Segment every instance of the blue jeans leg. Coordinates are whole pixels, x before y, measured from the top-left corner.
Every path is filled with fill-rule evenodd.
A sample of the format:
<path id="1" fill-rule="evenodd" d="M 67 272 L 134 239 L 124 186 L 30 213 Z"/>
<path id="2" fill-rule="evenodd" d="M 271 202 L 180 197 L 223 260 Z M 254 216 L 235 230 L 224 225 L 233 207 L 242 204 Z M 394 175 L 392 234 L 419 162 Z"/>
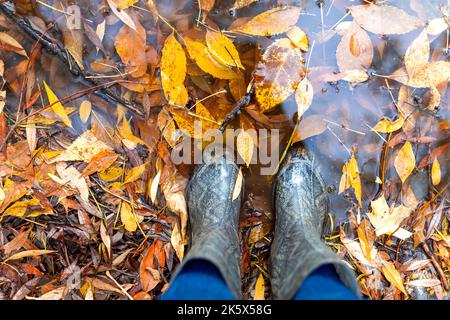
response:
<path id="1" fill-rule="evenodd" d="M 233 300 L 234 296 L 233 295 L 227 286 L 219 270 L 210 261 L 199 259 L 190 261 L 186 264 L 165 293 L 161 298 L 163 300 Z"/>
<path id="2" fill-rule="evenodd" d="M 333 265 L 324 265 L 312 272 L 304 281 L 302 285 L 295 295 L 293 300 L 358 300 L 361 298 L 358 297 L 348 288 L 344 284 L 340 279 Z"/>

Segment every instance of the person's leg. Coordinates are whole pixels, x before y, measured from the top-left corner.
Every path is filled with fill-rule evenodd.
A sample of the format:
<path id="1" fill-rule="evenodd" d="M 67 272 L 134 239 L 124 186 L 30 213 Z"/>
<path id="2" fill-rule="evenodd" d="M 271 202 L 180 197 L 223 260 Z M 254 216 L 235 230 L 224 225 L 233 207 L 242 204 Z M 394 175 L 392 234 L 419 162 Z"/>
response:
<path id="1" fill-rule="evenodd" d="M 359 300 L 360 298 L 353 293 L 341 280 L 332 265 L 328 264 L 320 267 L 311 273 L 304 281 L 300 288 L 294 296 L 293 300 Z"/>
<path id="2" fill-rule="evenodd" d="M 218 268 L 208 261 L 207 260 L 197 259 L 187 263 L 169 288 L 161 298 L 161 300 L 230 300 L 234 299 L 233 295 L 224 280 Z"/>

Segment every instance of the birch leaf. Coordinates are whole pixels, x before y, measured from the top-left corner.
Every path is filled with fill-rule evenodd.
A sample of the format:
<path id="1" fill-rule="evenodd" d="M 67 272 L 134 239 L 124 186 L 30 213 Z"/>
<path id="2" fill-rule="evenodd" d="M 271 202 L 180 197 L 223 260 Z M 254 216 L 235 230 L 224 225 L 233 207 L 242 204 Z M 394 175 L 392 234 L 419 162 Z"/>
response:
<path id="1" fill-rule="evenodd" d="M 161 71 L 161 83 L 165 97 L 170 103 L 181 106 L 187 105 L 188 97 L 188 93 L 184 85 L 187 70 L 185 53 L 180 43 L 176 39 L 174 33 L 166 39 L 162 53 L 161 63 L 160 67 Z"/>
<path id="2" fill-rule="evenodd" d="M 264 112 L 269 111 L 286 100 L 289 96 L 293 94 L 296 88 L 300 82 L 304 73 L 303 55 L 300 49 L 293 47 L 290 40 L 286 38 L 282 38 L 277 40 L 267 48 L 256 68 L 255 73 L 255 94 L 261 110 Z"/>
<path id="3" fill-rule="evenodd" d="M 44 85 L 47 95 L 49 103 L 52 105 L 52 109 L 55 114 L 57 114 L 68 127 L 72 128 L 72 124 L 63 106 L 56 95 L 47 84 L 44 80 Z"/>
<path id="4" fill-rule="evenodd" d="M 430 43 L 428 39 L 425 29 L 412 43 L 408 48 L 405 55 L 405 63 L 406 69 L 410 77 L 413 78 L 415 73 L 417 69 L 426 64 L 427 64 L 430 56 Z"/>
<path id="5" fill-rule="evenodd" d="M 437 18 L 428 22 L 427 26 L 425 28 L 426 32 L 431 35 L 436 36 L 448 29 L 449 26 L 446 21 L 445 18 Z"/>
<path id="6" fill-rule="evenodd" d="M 296 26 L 294 26 L 288 31 L 286 35 L 291 41 L 294 46 L 299 48 L 300 49 L 304 52 L 308 51 L 309 47 L 309 42 L 308 38 L 306 34 L 303 30 Z"/>
<path id="7" fill-rule="evenodd" d="M 260 0 L 237 0 L 234 4 L 232 8 L 230 9 L 233 10 L 240 9 L 249 6 L 251 4 L 256 2 Z"/>
<path id="8" fill-rule="evenodd" d="M 208 29 L 206 33 L 206 41 L 209 51 L 214 57 L 217 61 L 229 67 L 235 67 L 245 69 L 241 62 L 238 52 L 232 41 L 221 32 L 212 31 Z"/>
<path id="9" fill-rule="evenodd" d="M 156 202 L 157 192 L 158 191 L 161 174 L 161 170 L 160 170 L 153 179 L 151 183 L 150 192 L 150 199 L 153 204 L 157 203 Z"/>
<path id="10" fill-rule="evenodd" d="M 290 28 L 296 24 L 300 16 L 301 9 L 298 7 L 286 6 L 284 7 L 278 7 L 262 13 L 253 18 L 243 25 L 231 30 L 231 31 L 258 36 L 272 36 L 287 32 Z"/>
<path id="11" fill-rule="evenodd" d="M 400 8 L 386 5 L 381 5 L 370 4 L 366 5 L 354 6 L 350 8 L 350 12 L 355 20 L 361 27 L 370 32 L 378 34 L 404 34 L 423 26 L 424 24 L 421 20 L 408 14 Z"/>
<path id="12" fill-rule="evenodd" d="M 124 183 L 122 184 L 125 184 L 137 181 L 137 180 L 142 178 L 143 175 L 146 168 L 146 164 L 145 163 L 141 165 L 133 168 L 129 171 L 125 177 Z"/>
<path id="13" fill-rule="evenodd" d="M 250 164 L 253 156 L 254 150 L 254 146 L 255 146 L 253 138 L 247 131 L 243 130 L 241 130 L 237 138 L 237 150 L 239 154 L 242 158 L 248 167 Z"/>
<path id="14" fill-rule="evenodd" d="M 394 163 L 396 170 L 400 177 L 403 184 L 410 175 L 415 168 L 416 162 L 415 156 L 410 142 L 406 142 L 399 152 L 396 158 Z"/>
<path id="15" fill-rule="evenodd" d="M 337 63 L 341 72 L 355 69 L 368 68 L 372 63 L 374 54 L 374 50 L 372 42 L 368 34 L 356 23 L 352 23 L 350 27 L 343 36 L 337 48 L 336 53 Z"/>
<path id="16" fill-rule="evenodd" d="M 85 100 L 81 103 L 79 112 L 80 114 L 80 118 L 84 124 L 85 123 L 88 121 L 88 120 L 92 110 L 92 105 L 90 101 L 89 100 Z"/>
<path id="17" fill-rule="evenodd" d="M 435 158 L 432 165 L 431 176 L 432 174 L 432 182 L 434 186 L 437 186 L 441 181 L 441 167 L 439 162 L 437 158 Z"/>
<path id="18" fill-rule="evenodd" d="M 127 203 L 126 202 L 122 202 L 120 213 L 121 220 L 124 225 L 125 229 L 130 232 L 133 232 L 137 230 L 138 224 L 136 217 L 132 210 L 131 206 Z"/>
<path id="19" fill-rule="evenodd" d="M 309 80 L 305 77 L 300 83 L 297 88 L 296 93 L 296 100 L 298 113 L 298 117 L 301 118 L 306 111 L 308 110 L 311 105 L 313 101 L 314 93 L 313 87 Z"/>

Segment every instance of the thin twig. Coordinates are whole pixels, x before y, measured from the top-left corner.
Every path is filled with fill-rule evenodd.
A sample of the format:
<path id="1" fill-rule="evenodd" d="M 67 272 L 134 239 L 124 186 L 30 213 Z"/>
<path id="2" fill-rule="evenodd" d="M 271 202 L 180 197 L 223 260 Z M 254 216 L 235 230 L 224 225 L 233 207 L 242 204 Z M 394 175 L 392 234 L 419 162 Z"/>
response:
<path id="1" fill-rule="evenodd" d="M 226 128 L 233 119 L 241 112 L 243 108 L 247 107 L 250 103 L 253 95 L 254 87 L 251 83 L 250 88 L 246 94 L 239 100 L 233 109 L 226 117 L 219 129 L 223 134 L 225 132 Z"/>

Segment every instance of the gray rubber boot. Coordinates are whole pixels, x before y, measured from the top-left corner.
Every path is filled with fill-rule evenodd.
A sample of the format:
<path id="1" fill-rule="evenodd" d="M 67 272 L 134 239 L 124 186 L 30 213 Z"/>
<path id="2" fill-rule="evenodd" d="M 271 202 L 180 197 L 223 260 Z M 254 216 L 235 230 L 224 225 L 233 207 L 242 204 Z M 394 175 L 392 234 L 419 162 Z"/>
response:
<path id="1" fill-rule="evenodd" d="M 354 274 L 350 267 L 335 254 L 322 240 L 322 227 L 324 219 L 329 211 L 329 201 L 324 182 L 317 169 L 313 156 L 306 151 L 302 145 L 292 149 L 287 156 L 280 169 L 274 181 L 274 205 L 276 213 L 276 220 L 274 238 L 271 248 L 271 262 L 272 290 L 275 299 L 292 299 L 306 277 L 319 267 L 328 264 L 332 264 L 343 282 L 355 295 L 360 296 L 360 290 Z"/>
<path id="2" fill-rule="evenodd" d="M 238 198 L 232 201 L 233 193 L 239 171 L 236 164 L 224 156 L 206 158 L 205 163 L 197 168 L 187 187 L 186 194 L 190 223 L 190 243 L 187 255 L 173 277 L 174 280 L 189 261 L 196 259 L 203 259 L 209 261 L 217 267 L 236 299 L 242 299 L 241 284 L 241 251 L 238 230 L 242 191 Z"/>

